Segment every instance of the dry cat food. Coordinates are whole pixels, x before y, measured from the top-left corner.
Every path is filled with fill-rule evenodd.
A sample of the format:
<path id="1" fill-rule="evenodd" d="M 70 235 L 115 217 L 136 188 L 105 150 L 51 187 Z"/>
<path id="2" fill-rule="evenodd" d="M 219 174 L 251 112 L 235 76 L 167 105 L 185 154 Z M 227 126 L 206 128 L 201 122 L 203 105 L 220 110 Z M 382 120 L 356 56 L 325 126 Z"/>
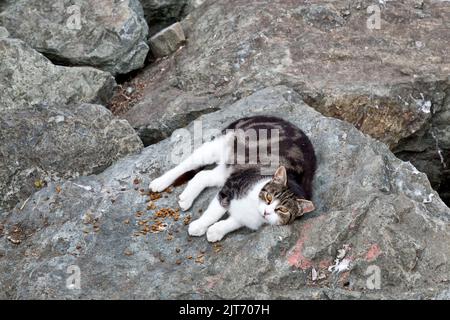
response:
<path id="1" fill-rule="evenodd" d="M 151 201 L 147 203 L 147 210 L 152 210 L 156 209 L 156 206 L 154 202 L 152 201 Z"/>
<path id="2" fill-rule="evenodd" d="M 154 224 L 150 226 L 150 232 L 153 233 L 158 233 L 165 230 L 167 228 L 167 224 L 159 220 L 156 220 Z"/>
<path id="3" fill-rule="evenodd" d="M 203 264 L 204 262 L 204 253 L 202 253 L 198 255 L 195 260 L 196 263 Z"/>
<path id="4" fill-rule="evenodd" d="M 162 208 L 155 213 L 155 217 L 161 218 L 165 218 L 169 217 L 173 218 L 174 221 L 178 221 L 180 216 L 179 208 L 175 210 L 171 208 Z"/>
<path id="5" fill-rule="evenodd" d="M 185 217 L 183 221 L 184 225 L 188 225 L 189 224 L 191 220 L 191 216 L 189 215 Z"/>
<path id="6" fill-rule="evenodd" d="M 153 201 L 160 199 L 162 196 L 162 194 L 158 192 L 149 192 L 149 198 L 152 202 Z"/>

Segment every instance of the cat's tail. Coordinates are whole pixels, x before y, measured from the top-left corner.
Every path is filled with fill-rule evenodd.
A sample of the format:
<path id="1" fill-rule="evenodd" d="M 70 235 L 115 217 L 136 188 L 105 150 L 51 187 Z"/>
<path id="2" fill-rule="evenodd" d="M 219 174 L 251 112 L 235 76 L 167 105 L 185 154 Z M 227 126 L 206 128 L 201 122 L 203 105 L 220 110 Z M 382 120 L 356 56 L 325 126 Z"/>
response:
<path id="1" fill-rule="evenodd" d="M 310 200 L 312 199 L 312 185 L 313 175 L 311 174 L 304 174 L 302 178 L 302 182 L 303 190 L 305 194 L 305 199 Z"/>

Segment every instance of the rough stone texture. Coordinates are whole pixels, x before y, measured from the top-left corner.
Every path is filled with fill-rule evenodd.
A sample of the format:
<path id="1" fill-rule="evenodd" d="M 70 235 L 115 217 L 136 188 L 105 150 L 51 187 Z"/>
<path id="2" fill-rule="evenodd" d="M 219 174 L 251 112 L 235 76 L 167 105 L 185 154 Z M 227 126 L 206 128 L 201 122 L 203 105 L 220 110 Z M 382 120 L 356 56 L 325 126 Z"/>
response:
<path id="1" fill-rule="evenodd" d="M 121 160 L 101 174 L 60 184 L 60 192 L 54 183 L 33 195 L 24 207 L 16 207 L 3 221 L 3 233 L 0 237 L 0 297 L 9 299 L 28 298 L 106 298 L 110 299 L 157 298 L 181 299 L 220 298 L 312 298 L 316 299 L 365 298 L 442 298 L 448 295 L 450 271 L 449 223 L 450 211 L 431 187 L 425 174 L 418 172 L 411 164 L 397 159 L 385 145 L 365 135 L 346 122 L 323 116 L 303 103 L 300 96 L 285 86 L 260 91 L 220 111 L 200 117 L 205 135 L 208 129 L 219 129 L 239 117 L 257 114 L 274 114 L 288 119 L 307 132 L 315 146 L 318 160 L 318 169 L 314 184 L 316 211 L 291 225 L 279 227 L 266 226 L 257 232 L 242 230 L 229 235 L 221 242 L 222 248 L 209 244 L 204 237 L 189 240 L 183 220 L 188 215 L 199 216 L 199 210 L 205 208 L 215 190 L 206 191 L 195 203 L 192 210 L 181 214 L 179 221 L 167 218 L 168 228 L 159 234 L 134 235 L 146 226 L 138 221 L 150 218 L 156 210 L 147 210 L 147 196 L 138 189 L 147 187 L 150 177 L 154 178 L 172 166 L 171 155 L 181 156 L 180 147 L 186 152 L 186 141 L 179 138 L 180 134 L 147 148 L 140 154 Z M 352 270 L 331 274 L 327 268 L 345 246 Z M 368 290 L 366 272 L 369 266 L 379 267 L 381 279 L 379 290 Z M 158 208 L 169 207 L 176 209 L 176 198 L 183 188 L 179 187 L 154 202 Z M 81 289 L 67 290 L 66 281 L 75 268 L 69 266 L 80 267 Z M 312 267 L 327 278 L 312 284 Z M 199 257 L 201 251 L 205 251 L 204 257 Z"/>
<path id="2" fill-rule="evenodd" d="M 150 29 L 149 34 L 153 35 L 168 26 L 180 20 L 195 8 L 199 6 L 204 1 L 200 0 L 139 0 L 142 4 L 145 16 Z"/>
<path id="3" fill-rule="evenodd" d="M 183 44 L 185 40 L 185 36 L 182 28 L 180 23 L 175 23 L 159 32 L 150 39 L 150 47 L 154 56 L 158 58 L 167 56 L 174 52 Z"/>
<path id="4" fill-rule="evenodd" d="M 89 67 L 66 67 L 53 65 L 48 59 L 18 39 L 0 38 L 0 110 L 11 110 L 24 108 L 30 105 L 45 103 L 52 105 L 60 105 L 78 103 L 95 103 L 106 104 L 112 95 L 116 84 L 114 78 L 108 73 Z"/>
<path id="5" fill-rule="evenodd" d="M 0 12 L 2 12 L 9 4 L 13 2 L 13 0 L 0 0 Z"/>
<path id="6" fill-rule="evenodd" d="M 20 201 L 25 199 L 45 184 L 54 181 L 101 172 L 119 158 L 138 151 L 142 148 L 142 143 L 132 128 L 126 121 L 113 118 L 111 112 L 104 107 L 99 105 L 83 104 L 71 106 L 49 106 L 43 104 L 20 109 L 0 110 L 0 207 L 12 207 Z"/>
<path id="7" fill-rule="evenodd" d="M 146 81 L 151 78 L 143 96 L 146 102 L 166 101 L 167 106 L 179 97 L 171 95 L 174 89 L 203 99 L 203 108 L 219 108 L 264 87 L 279 84 L 288 85 L 301 95 L 307 103 L 323 114 L 346 120 L 364 132 L 386 143 L 392 148 L 415 133 L 425 129 L 444 106 L 449 91 L 450 55 L 449 47 L 450 39 L 450 2 L 427 0 L 420 6 L 413 0 L 379 2 L 381 18 L 381 29 L 367 29 L 367 22 L 371 15 L 367 11 L 368 6 L 374 5 L 374 1 L 286 1 L 282 0 L 250 2 L 242 0 L 222 1 L 209 0 L 192 12 L 181 22 L 187 38 L 187 46 L 172 56 L 169 61 L 162 61 L 150 67 L 138 77 Z M 141 129 L 154 122 L 157 105 L 148 103 L 135 109 L 141 115 L 146 108 L 148 116 L 137 123 L 130 122 L 136 128 Z M 431 174 L 434 186 L 438 188 L 445 176 Z M 427 157 L 439 157 L 435 149 L 430 148 Z M 443 149 L 444 158 L 449 159 L 449 149 Z M 442 170 L 434 165 L 427 172 Z M 125 118 L 134 118 L 132 109 Z M 410 155 L 409 159 L 414 160 L 416 156 Z"/>
<path id="8" fill-rule="evenodd" d="M 116 74 L 124 74 L 143 66 L 149 49 L 146 40 L 148 33 L 148 27 L 145 21 L 141 5 L 138 0 L 124 0 L 120 1 L 108 0 L 79 0 L 75 2 L 66 0 L 18 0 L 7 7 L 5 11 L 0 14 L 0 24 L 8 28 L 13 36 L 24 40 L 34 48 L 53 60 L 61 63 L 73 65 L 89 65 Z"/>
<path id="9" fill-rule="evenodd" d="M 0 38 L 7 38 L 9 37 L 9 33 L 7 29 L 3 27 L 0 26 Z"/>
<path id="10" fill-rule="evenodd" d="M 401 141 L 394 151 L 399 158 L 411 161 L 419 170 L 426 173 L 433 185 L 439 192 L 442 198 L 450 205 L 450 94 L 450 90 L 447 88 L 445 101 L 442 106 L 436 106 L 432 119 L 423 128 L 413 135 Z"/>

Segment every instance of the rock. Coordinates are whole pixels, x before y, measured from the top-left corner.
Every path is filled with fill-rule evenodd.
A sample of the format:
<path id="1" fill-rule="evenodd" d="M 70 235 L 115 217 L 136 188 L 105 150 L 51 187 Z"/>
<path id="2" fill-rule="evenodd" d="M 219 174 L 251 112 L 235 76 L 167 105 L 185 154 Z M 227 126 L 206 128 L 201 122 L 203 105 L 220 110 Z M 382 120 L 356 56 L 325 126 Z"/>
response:
<path id="1" fill-rule="evenodd" d="M 49 60 L 18 39 L 0 38 L 0 93 L 0 110 L 11 110 L 24 108 L 28 106 L 45 102 L 51 105 L 61 105 L 77 103 L 95 103 L 106 104 L 112 95 L 116 84 L 114 79 L 109 73 L 88 67 L 66 67 L 53 65 Z"/>
<path id="2" fill-rule="evenodd" d="M 171 133 L 182 126 L 186 126 L 201 115 L 213 112 L 219 110 L 210 105 L 211 100 L 203 97 L 196 97 L 186 92 L 180 90 L 172 89 L 166 91 L 164 95 L 153 97 L 159 99 L 158 104 L 154 99 L 146 100 L 146 99 L 139 101 L 130 113 L 126 113 L 123 117 L 134 126 L 145 146 L 150 145 L 170 136 Z M 146 121 L 150 115 L 154 120 L 149 123 Z M 172 100 L 172 96 L 177 96 L 177 100 Z"/>
<path id="3" fill-rule="evenodd" d="M 11 3 L 15 0 L 0 0 L 0 13 Z"/>
<path id="4" fill-rule="evenodd" d="M 88 65 L 114 74 L 125 74 L 142 67 L 149 49 L 146 40 L 148 33 L 148 27 L 145 21 L 141 5 L 138 0 L 124 0 L 119 2 L 111 0 L 100 1 L 90 0 L 79 0 L 75 4 L 62 0 L 19 0 L 8 6 L 5 11 L 0 14 L 0 24 L 8 28 L 14 37 L 22 39 L 38 51 L 57 62 L 72 65 Z"/>
<path id="5" fill-rule="evenodd" d="M 110 111 L 99 105 L 83 104 L 68 106 L 61 105 L 51 106 L 43 104 L 24 108 L 0 110 L 0 177 L 0 207 L 11 207 L 25 199 L 48 183 L 78 176 L 101 172 L 119 158 L 138 151 L 142 148 L 142 143 L 130 125 L 124 120 L 114 119 Z"/>
<path id="6" fill-rule="evenodd" d="M 7 29 L 3 27 L 0 26 L 0 38 L 7 38 L 9 37 L 9 33 Z"/>
<path id="7" fill-rule="evenodd" d="M 185 0 L 141 0 L 145 17 L 149 26 L 150 30 L 149 34 L 153 35 L 157 33 L 161 30 L 179 21 L 190 11 L 196 6 L 198 6 L 199 1 Z"/>
<path id="8" fill-rule="evenodd" d="M 150 45 L 152 52 L 155 57 L 162 57 L 167 56 L 174 52 L 184 43 L 185 39 L 184 33 L 180 23 L 176 23 L 159 32 L 150 39 Z"/>
<path id="9" fill-rule="evenodd" d="M 34 194 L 25 205 L 16 207 L 3 219 L 4 231 L 0 241 L 0 272 L 1 298 L 16 299 L 93 299 L 97 298 L 118 299 L 222 299 L 282 299 L 339 299 L 346 298 L 375 299 L 430 298 L 447 296 L 448 290 L 450 247 L 449 210 L 431 187 L 426 176 L 409 163 L 397 159 L 384 144 L 365 135 L 346 122 L 323 116 L 302 102 L 301 96 L 288 87 L 281 86 L 261 90 L 219 111 L 200 117 L 203 134 L 222 128 L 233 120 L 247 115 L 268 114 L 281 116 L 295 123 L 309 135 L 316 149 L 318 168 L 314 183 L 314 201 L 318 210 L 288 226 L 266 226 L 256 232 L 241 230 L 230 234 L 218 245 L 211 245 L 204 237 L 189 239 L 184 221 L 189 215 L 196 219 L 200 209 L 204 209 L 216 190 L 209 190 L 199 197 L 189 212 L 181 213 L 178 220 L 168 217 L 166 230 L 156 233 L 146 232 L 145 222 L 160 208 L 178 208 L 177 197 L 184 187 L 178 187 L 153 202 L 158 209 L 147 208 L 147 187 L 150 180 L 173 166 L 174 157 L 185 155 L 191 140 L 183 139 L 188 131 L 193 137 L 194 123 L 185 130 L 174 133 L 173 137 L 148 147 L 142 153 L 120 160 L 102 173 L 59 184 L 51 184 Z M 327 271 L 338 255 L 341 274 Z M 321 279 L 311 283 L 312 267 Z"/>
<path id="10" fill-rule="evenodd" d="M 442 32 L 443 21 L 450 21 L 450 7 L 447 2 L 425 1 L 422 11 L 415 8 L 417 0 L 391 1 L 384 6 L 380 5 L 381 29 L 370 29 L 366 26 L 372 15 L 367 12 L 368 7 L 375 4 L 368 0 L 351 3 L 345 0 L 339 0 L 326 3 L 314 0 L 307 4 L 291 1 L 250 2 L 242 0 L 232 1 L 214 1 L 210 0 L 191 12 L 182 23 L 187 39 L 187 45 L 167 61 L 160 61 L 139 75 L 139 79 L 153 78 L 145 89 L 142 99 L 150 103 L 145 107 L 149 110 L 158 109 L 157 103 L 163 99 L 168 106 L 180 95 L 170 96 L 166 94 L 174 89 L 203 100 L 204 104 L 212 108 L 220 108 L 257 90 L 273 85 L 284 84 L 298 92 L 307 103 L 325 115 L 348 121 L 364 132 L 394 148 L 410 137 L 428 127 L 436 115 L 433 110 L 444 109 L 445 98 L 450 87 L 449 83 L 450 57 L 447 44 L 450 40 L 450 32 Z M 140 130 L 154 123 L 154 113 L 150 113 L 131 125 Z M 133 113 L 142 114 L 140 106 L 126 114 L 127 119 L 137 118 Z M 178 116 L 168 110 L 167 114 L 158 113 L 158 117 L 174 118 Z M 433 165 L 433 171 L 440 170 L 441 174 L 440 180 L 445 180 L 445 174 L 440 168 Z M 155 137 L 164 137 L 159 133 L 165 130 L 160 126 L 159 132 L 155 132 Z M 414 160 L 415 155 L 411 154 L 409 159 Z"/>
<path id="11" fill-rule="evenodd" d="M 426 173 L 433 186 L 440 194 L 444 201 L 450 204 L 450 125 L 450 101 L 447 97 L 443 104 L 434 106 L 432 119 L 422 129 L 411 136 L 405 139 L 393 150 L 399 158 L 411 161 L 419 170 Z"/>

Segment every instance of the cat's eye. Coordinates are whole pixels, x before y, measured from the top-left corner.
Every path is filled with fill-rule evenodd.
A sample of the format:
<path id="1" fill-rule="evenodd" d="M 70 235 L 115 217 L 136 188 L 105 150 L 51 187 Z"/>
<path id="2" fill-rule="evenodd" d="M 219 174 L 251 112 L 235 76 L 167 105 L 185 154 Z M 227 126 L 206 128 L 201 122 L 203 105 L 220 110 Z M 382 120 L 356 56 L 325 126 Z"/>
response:
<path id="1" fill-rule="evenodd" d="M 265 199 L 268 204 L 269 204 L 272 202 L 272 198 L 273 199 L 271 194 L 267 193 L 265 195 Z"/>
<path id="2" fill-rule="evenodd" d="M 282 213 L 287 213 L 289 210 L 285 207 L 280 207 L 276 209 Z"/>

